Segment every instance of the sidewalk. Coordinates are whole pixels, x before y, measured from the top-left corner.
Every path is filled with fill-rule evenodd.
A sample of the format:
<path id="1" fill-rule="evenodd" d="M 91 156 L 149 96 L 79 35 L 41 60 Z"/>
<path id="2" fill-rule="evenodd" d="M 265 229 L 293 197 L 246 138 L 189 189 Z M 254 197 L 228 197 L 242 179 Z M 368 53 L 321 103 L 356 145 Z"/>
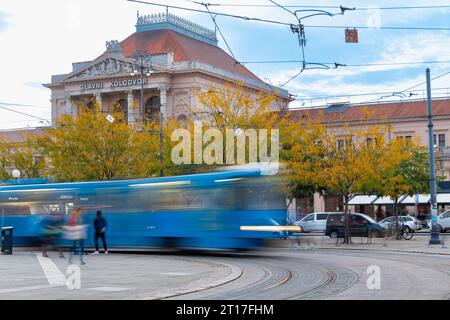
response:
<path id="1" fill-rule="evenodd" d="M 61 259 L 56 252 L 49 252 L 50 258 L 43 258 L 40 251 L 31 251 L 19 247 L 12 255 L 0 255 L 0 272 L 5 276 L 0 278 L 0 300 L 7 299 L 84 299 L 161 299 L 198 291 L 224 284 L 241 276 L 242 270 L 226 263 L 212 261 L 211 259 L 185 256 L 176 256 L 157 254 L 112 253 L 108 255 L 86 256 L 87 265 L 79 266 L 78 258 L 74 256 L 74 265 L 69 265 L 67 259 Z M 80 288 L 72 289 L 66 284 L 76 280 L 80 283 Z M 73 277 L 79 273 L 79 280 Z"/>
<path id="2" fill-rule="evenodd" d="M 352 237 L 352 244 L 345 244 L 337 243 L 336 239 L 332 239 L 327 236 L 316 234 L 300 234 L 286 240 L 273 240 L 269 242 L 269 246 L 275 248 L 315 249 L 333 249 L 356 250 L 386 251 L 429 254 L 450 255 L 450 234 L 441 234 L 440 238 L 443 244 L 439 245 L 429 245 L 429 234 L 416 235 L 410 240 L 398 240 L 379 238 L 372 239 L 370 244 L 368 238 Z"/>

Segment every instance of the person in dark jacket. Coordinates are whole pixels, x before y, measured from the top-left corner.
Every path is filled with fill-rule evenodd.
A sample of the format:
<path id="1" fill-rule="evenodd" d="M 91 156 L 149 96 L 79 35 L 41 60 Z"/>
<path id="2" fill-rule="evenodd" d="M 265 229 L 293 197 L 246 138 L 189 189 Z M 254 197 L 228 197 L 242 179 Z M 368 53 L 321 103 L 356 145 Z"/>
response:
<path id="1" fill-rule="evenodd" d="M 94 236 L 95 240 L 96 251 L 92 254 L 95 255 L 99 255 L 98 238 L 101 238 L 105 252 L 103 253 L 108 254 L 107 246 L 106 241 L 106 236 L 105 238 L 107 224 L 106 219 L 102 216 L 102 212 L 101 210 L 97 210 L 96 215 L 97 213 L 97 216 L 94 221 L 95 237 Z"/>

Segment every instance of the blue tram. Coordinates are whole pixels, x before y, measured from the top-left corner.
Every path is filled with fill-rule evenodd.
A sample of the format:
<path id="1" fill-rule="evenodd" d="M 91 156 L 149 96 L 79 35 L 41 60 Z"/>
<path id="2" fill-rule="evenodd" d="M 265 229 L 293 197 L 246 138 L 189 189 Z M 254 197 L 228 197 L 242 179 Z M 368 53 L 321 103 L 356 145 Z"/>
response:
<path id="1" fill-rule="evenodd" d="M 57 216 L 67 221 L 72 210 L 76 207 L 83 208 L 82 221 L 88 228 L 85 247 L 93 247 L 93 222 L 96 210 L 101 210 L 108 223 L 107 232 L 108 246 L 112 248 L 136 248 L 171 247 L 193 249 L 252 249 L 263 245 L 265 239 L 279 237 L 281 232 L 270 230 L 270 226 L 286 226 L 286 205 L 285 198 L 273 177 L 262 175 L 260 169 L 237 170 L 191 175 L 144 179 L 67 183 L 52 183 L 9 185 L 0 186 L 0 209 L 2 226 L 14 226 L 14 245 L 29 245 L 39 236 L 42 219 L 49 216 Z M 261 226 L 266 229 L 257 230 Z"/>

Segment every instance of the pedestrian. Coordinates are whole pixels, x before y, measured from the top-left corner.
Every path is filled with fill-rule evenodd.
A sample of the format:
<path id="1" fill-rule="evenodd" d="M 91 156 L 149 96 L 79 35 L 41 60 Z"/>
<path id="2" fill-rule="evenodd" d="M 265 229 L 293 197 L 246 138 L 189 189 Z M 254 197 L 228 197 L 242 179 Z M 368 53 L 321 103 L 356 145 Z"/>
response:
<path id="1" fill-rule="evenodd" d="M 107 246 L 106 241 L 106 228 L 107 224 L 106 220 L 102 215 L 102 211 L 97 209 L 96 213 L 96 217 L 94 221 L 95 238 L 94 236 L 95 241 L 96 251 L 92 254 L 94 255 L 98 255 L 99 253 L 98 239 L 101 238 L 103 244 L 104 250 L 104 254 L 108 254 Z"/>
<path id="2" fill-rule="evenodd" d="M 48 215 L 43 217 L 40 222 L 41 228 L 41 232 L 40 230 L 41 238 L 40 236 L 41 241 L 42 251 L 42 256 L 45 257 L 49 257 L 47 253 L 54 244 L 55 242 L 55 231 L 52 217 Z"/>
<path id="3" fill-rule="evenodd" d="M 81 266 L 87 264 L 83 261 L 84 249 L 84 241 L 83 228 L 81 216 L 82 211 L 81 208 L 76 208 L 69 219 L 67 237 L 68 238 L 73 241 L 71 250 L 69 252 L 69 263 L 72 264 L 72 257 L 75 253 L 77 249 L 77 245 L 79 246 L 79 250 L 80 262 Z"/>

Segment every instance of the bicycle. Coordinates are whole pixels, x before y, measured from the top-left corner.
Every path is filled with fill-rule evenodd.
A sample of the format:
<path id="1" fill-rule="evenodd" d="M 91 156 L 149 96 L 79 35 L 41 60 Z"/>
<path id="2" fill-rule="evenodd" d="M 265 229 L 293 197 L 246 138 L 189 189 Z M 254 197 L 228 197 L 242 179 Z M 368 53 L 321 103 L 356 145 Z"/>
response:
<path id="1" fill-rule="evenodd" d="M 403 238 L 404 240 L 408 240 L 412 239 L 414 235 L 414 231 L 410 227 L 399 221 L 396 225 L 395 221 L 390 224 L 389 225 L 386 231 L 386 238 L 393 237 L 391 238 L 399 239 Z"/>

